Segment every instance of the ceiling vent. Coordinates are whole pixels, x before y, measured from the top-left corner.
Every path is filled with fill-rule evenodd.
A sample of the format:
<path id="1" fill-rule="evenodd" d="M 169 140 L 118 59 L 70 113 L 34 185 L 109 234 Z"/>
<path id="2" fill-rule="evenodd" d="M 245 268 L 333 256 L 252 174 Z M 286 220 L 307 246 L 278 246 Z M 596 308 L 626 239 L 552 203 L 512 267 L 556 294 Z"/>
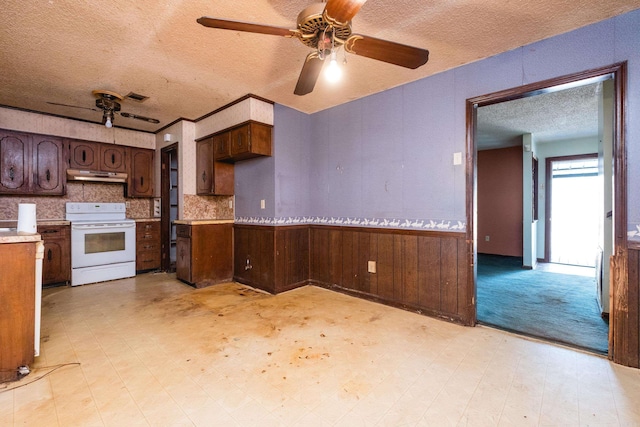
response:
<path id="1" fill-rule="evenodd" d="M 146 101 L 149 97 L 147 96 L 141 95 L 136 93 L 130 92 L 124 97 L 138 102 L 142 102 Z"/>

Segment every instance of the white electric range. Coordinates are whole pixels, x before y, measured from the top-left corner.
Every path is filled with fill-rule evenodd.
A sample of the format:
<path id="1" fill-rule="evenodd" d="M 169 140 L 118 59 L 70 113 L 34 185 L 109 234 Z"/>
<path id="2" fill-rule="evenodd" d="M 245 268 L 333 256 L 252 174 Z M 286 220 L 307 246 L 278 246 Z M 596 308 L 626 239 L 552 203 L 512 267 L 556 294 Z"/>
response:
<path id="1" fill-rule="evenodd" d="M 68 202 L 66 206 L 66 219 L 71 222 L 71 256 L 72 272 L 71 285 L 73 286 L 135 276 L 136 238 L 135 220 L 126 218 L 126 208 L 125 203 L 90 203 Z"/>

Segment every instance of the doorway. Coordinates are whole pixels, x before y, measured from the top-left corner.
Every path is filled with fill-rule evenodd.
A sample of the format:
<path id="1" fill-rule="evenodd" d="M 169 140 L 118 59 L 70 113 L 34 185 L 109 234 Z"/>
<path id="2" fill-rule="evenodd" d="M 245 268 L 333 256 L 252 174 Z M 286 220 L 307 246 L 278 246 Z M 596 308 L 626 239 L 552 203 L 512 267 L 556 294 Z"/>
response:
<path id="1" fill-rule="evenodd" d="M 479 239 L 477 219 L 477 178 L 478 108 L 480 107 L 557 91 L 569 88 L 612 79 L 613 87 L 611 142 L 612 160 L 613 193 L 611 197 L 613 205 L 612 223 L 614 247 L 613 255 L 622 251 L 626 242 L 626 199 L 625 195 L 626 177 L 624 144 L 622 134 L 623 101 L 625 64 L 615 64 L 615 65 L 524 86 L 474 98 L 467 100 L 467 149 L 469 153 L 467 167 L 471 172 L 467 174 L 467 236 L 474 244 L 470 246 L 470 257 L 473 261 L 469 275 L 472 279 L 474 292 L 478 298 L 477 284 L 478 260 L 477 246 Z M 607 345 L 609 354 L 612 358 L 614 341 Z M 612 292 L 614 296 L 618 290 L 614 287 L 619 284 L 614 282 Z M 611 300 L 612 310 L 615 310 L 615 300 Z M 616 335 L 613 330 L 610 336 Z"/>
<path id="2" fill-rule="evenodd" d="M 178 219 L 179 211 L 178 178 L 179 180 L 178 144 L 176 143 L 162 149 L 161 154 L 161 199 L 162 213 L 161 217 L 162 269 L 169 272 L 174 272 L 176 263 L 176 226 L 173 222 Z"/>

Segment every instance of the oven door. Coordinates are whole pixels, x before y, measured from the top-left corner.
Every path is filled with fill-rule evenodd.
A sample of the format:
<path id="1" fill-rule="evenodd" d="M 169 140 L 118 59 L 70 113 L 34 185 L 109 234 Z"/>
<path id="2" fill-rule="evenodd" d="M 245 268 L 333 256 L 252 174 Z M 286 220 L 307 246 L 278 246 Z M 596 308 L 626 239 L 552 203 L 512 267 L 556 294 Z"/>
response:
<path id="1" fill-rule="evenodd" d="M 87 267 L 135 261 L 135 222 L 128 222 L 108 224 L 103 223 L 81 224 L 72 222 L 71 226 L 72 250 L 71 263 L 73 268 Z"/>

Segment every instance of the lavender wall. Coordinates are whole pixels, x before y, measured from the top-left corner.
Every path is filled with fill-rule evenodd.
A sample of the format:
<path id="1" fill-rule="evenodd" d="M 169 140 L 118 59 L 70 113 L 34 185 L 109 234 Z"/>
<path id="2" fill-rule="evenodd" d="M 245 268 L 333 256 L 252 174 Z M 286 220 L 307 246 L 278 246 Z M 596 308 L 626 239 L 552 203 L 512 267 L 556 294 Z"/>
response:
<path id="1" fill-rule="evenodd" d="M 310 128 L 310 116 L 280 105 L 274 105 L 273 157 L 259 158 L 241 162 L 235 164 L 236 218 L 239 222 L 269 222 L 289 216 L 310 215 L 309 204 L 309 182 L 310 146 L 309 142 Z M 260 208 L 261 199 L 265 199 L 265 209 Z"/>
<path id="2" fill-rule="evenodd" d="M 237 218 L 253 215 L 272 216 L 273 221 L 290 221 L 351 223 L 354 219 L 361 225 L 459 230 L 465 220 L 465 166 L 453 166 L 453 152 L 464 152 L 466 126 L 465 105 L 466 99 L 551 78 L 628 60 L 626 135 L 629 193 L 629 229 L 640 227 L 640 144 L 640 9 L 630 13 L 442 73 L 309 116 L 309 124 L 305 123 L 300 114 L 280 105 L 276 109 L 275 161 L 268 167 L 250 170 L 251 163 L 237 165 Z M 278 197 L 273 202 L 278 210 L 259 211 L 259 193 Z M 308 167 L 291 168 L 304 152 L 309 152 Z M 293 140 L 307 144 L 308 148 L 297 147 L 289 154 Z M 249 189 L 245 182 L 249 177 L 258 188 Z M 291 200 L 308 200 L 308 204 L 292 204 Z M 309 185 L 290 185 L 288 179 Z M 432 55 L 446 55 L 446 52 L 432 52 Z M 306 125 L 310 131 L 306 136 Z"/>

